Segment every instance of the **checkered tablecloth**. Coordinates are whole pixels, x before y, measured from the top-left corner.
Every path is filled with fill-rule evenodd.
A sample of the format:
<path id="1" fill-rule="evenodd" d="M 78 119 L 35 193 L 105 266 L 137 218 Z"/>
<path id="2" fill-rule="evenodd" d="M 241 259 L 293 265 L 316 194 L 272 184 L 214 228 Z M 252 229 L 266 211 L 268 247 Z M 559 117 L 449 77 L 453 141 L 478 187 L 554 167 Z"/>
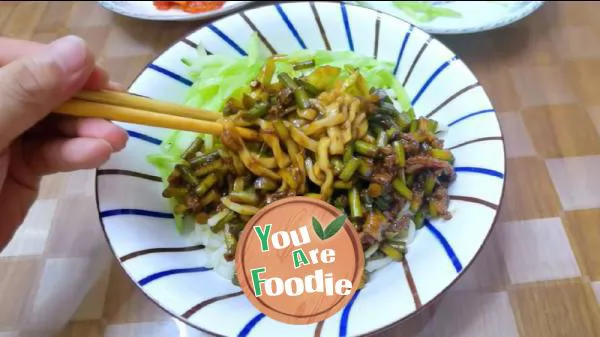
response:
<path id="1" fill-rule="evenodd" d="M 385 332 L 380 336 L 430 337 L 600 337 L 600 312 L 597 300 L 600 296 L 600 178 L 600 90 L 600 2 L 550 2 L 530 17 L 510 27 L 487 33 L 439 37 L 461 57 L 477 76 L 498 111 L 508 151 L 507 187 L 497 226 L 485 248 L 461 280 L 437 303 L 413 319 Z M 48 176 L 44 181 L 40 197 L 14 240 L 0 256 L 0 337 L 75 336 L 145 337 L 202 336 L 183 326 L 146 299 L 127 277 L 112 257 L 98 223 L 94 199 L 93 171 Z M 200 22 L 166 23 L 139 21 L 113 15 L 91 2 L 0 2 L 0 35 L 46 42 L 66 34 L 76 34 L 84 37 L 114 79 L 128 85 L 146 63 L 176 39 L 198 26 Z"/>

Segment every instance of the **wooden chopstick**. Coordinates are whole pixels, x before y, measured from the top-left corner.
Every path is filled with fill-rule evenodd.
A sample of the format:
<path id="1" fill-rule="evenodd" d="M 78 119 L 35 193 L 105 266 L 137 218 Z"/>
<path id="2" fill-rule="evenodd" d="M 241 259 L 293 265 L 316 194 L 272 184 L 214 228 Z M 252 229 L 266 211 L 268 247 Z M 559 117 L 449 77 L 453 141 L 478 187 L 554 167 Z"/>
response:
<path id="1" fill-rule="evenodd" d="M 218 113 L 201 109 L 192 108 L 187 106 L 152 99 L 127 93 L 108 91 L 82 91 L 75 96 L 83 100 L 125 107 L 135 108 L 135 109 L 152 111 L 160 113 L 209 121 L 216 121 L 222 116 Z"/>
<path id="2" fill-rule="evenodd" d="M 93 117 L 128 123 L 138 124 L 194 132 L 221 135 L 224 126 L 220 123 L 210 120 L 203 120 L 199 116 L 213 118 L 217 113 L 185 107 L 175 104 L 153 101 L 139 96 L 142 100 L 137 100 L 138 97 L 126 94 L 112 93 L 105 94 L 84 92 L 55 109 L 55 113 L 79 117 Z M 257 132 L 241 127 L 237 127 L 240 136 L 249 140 L 257 140 L 261 137 Z M 192 112 L 195 113 L 194 118 L 184 115 Z M 198 111 L 204 111 L 204 114 L 198 114 Z"/>

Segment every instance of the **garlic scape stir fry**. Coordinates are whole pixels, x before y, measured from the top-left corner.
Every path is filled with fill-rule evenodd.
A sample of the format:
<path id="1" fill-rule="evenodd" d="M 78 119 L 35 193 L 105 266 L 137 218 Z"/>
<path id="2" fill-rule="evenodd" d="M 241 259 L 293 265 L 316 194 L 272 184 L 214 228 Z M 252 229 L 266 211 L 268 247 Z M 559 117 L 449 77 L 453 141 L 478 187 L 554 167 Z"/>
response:
<path id="1" fill-rule="evenodd" d="M 163 196 L 177 200 L 174 212 L 193 216 L 198 224 L 208 224 L 213 232 L 224 232 L 227 249 L 225 259 L 233 260 L 238 236 L 246 221 L 261 208 L 277 200 L 291 196 L 306 196 L 325 200 L 346 213 L 359 232 L 365 250 L 372 254 L 377 252 L 399 261 L 406 251 L 406 243 L 411 221 L 419 228 L 425 217 L 449 219 L 447 190 L 454 177 L 452 152 L 443 149 L 443 141 L 435 135 L 439 125 L 434 120 L 423 118 L 413 119 L 410 113 L 399 111 L 385 91 L 369 87 L 357 69 L 346 67 L 342 77 L 342 69 L 330 66 L 314 67 L 314 62 L 307 61 L 294 66 L 315 68 L 308 75 L 294 78 L 285 72 L 274 77 L 274 59 L 269 59 L 258 78 L 250 83 L 250 89 L 240 100 L 232 98 L 227 101 L 223 110 L 224 131 L 221 137 L 210 146 L 199 137 L 188 147 L 170 175 Z M 246 141 L 237 133 L 236 125 L 258 131 L 262 139 L 258 141 Z"/>
<path id="2" fill-rule="evenodd" d="M 249 56 L 241 59 L 225 59 L 201 53 L 201 69 L 192 72 L 195 81 L 186 104 L 222 110 L 223 134 L 219 136 L 189 134 L 185 143 L 177 132 L 162 144 L 163 152 L 147 159 L 160 171 L 164 184 L 163 197 L 169 200 L 180 232 L 184 226 L 182 219 L 191 222 L 209 238 L 206 242 L 218 242 L 215 249 L 222 262 L 211 262 L 218 272 L 234 279 L 233 266 L 238 237 L 246 222 L 263 207 L 277 200 L 292 196 L 304 196 L 321 199 L 335 206 L 347 215 L 359 233 L 365 254 L 367 272 L 371 272 L 392 261 L 402 260 L 407 251 L 407 247 L 426 218 L 450 219 L 448 189 L 455 178 L 452 153 L 444 147 L 442 136 L 446 128 L 434 120 L 415 116 L 408 98 L 393 76 L 393 65 L 349 52 L 300 51 L 292 55 L 261 56 L 257 46 L 259 40 L 254 36 L 254 46 L 249 46 Z M 255 130 L 261 136 L 259 141 L 244 140 L 237 132 L 237 126 Z M 228 263 L 229 272 L 221 273 L 216 266 Z"/>

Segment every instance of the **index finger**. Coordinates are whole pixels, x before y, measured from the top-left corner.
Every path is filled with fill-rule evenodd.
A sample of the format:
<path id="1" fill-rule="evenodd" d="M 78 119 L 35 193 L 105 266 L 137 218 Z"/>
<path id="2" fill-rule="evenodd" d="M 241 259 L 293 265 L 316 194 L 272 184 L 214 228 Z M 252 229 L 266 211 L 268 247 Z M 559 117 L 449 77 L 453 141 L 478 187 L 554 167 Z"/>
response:
<path id="1" fill-rule="evenodd" d="M 45 44 L 32 41 L 21 40 L 3 37 L 0 37 L 0 68 L 19 59 L 42 51 L 45 46 Z M 119 90 L 120 88 L 114 84 L 109 84 L 109 75 L 105 70 L 98 66 L 95 69 L 92 73 L 85 86 L 86 89 L 95 90 L 107 89 Z"/>
<path id="2" fill-rule="evenodd" d="M 16 60 L 25 56 L 33 54 L 43 49 L 44 44 L 36 42 L 13 39 L 4 37 L 0 37 L 0 68 Z"/>

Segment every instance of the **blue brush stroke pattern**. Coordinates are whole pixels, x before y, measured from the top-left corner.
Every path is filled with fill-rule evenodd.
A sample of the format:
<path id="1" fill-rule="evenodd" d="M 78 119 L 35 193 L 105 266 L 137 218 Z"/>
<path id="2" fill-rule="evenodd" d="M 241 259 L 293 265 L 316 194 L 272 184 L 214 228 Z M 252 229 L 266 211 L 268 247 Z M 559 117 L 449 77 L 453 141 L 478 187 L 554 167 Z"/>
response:
<path id="1" fill-rule="evenodd" d="M 455 172 L 466 172 L 483 174 L 496 177 L 503 179 L 504 178 L 504 174 L 500 172 L 495 170 L 477 167 L 456 167 L 454 168 Z"/>
<path id="2" fill-rule="evenodd" d="M 174 73 L 166 69 L 161 67 L 154 64 L 150 64 L 146 67 L 153 70 L 154 70 L 175 80 L 187 86 L 192 86 L 193 82 L 190 80 Z"/>
<path id="3" fill-rule="evenodd" d="M 114 216 L 127 215 L 136 215 L 152 217 L 157 218 L 169 219 L 173 219 L 174 217 L 172 213 L 168 213 L 138 209 L 115 209 L 111 210 L 103 211 L 100 213 L 100 217 L 103 218 Z"/>
<path id="4" fill-rule="evenodd" d="M 442 72 L 451 64 L 459 58 L 455 56 L 449 60 L 445 62 L 436 69 L 432 74 L 425 82 L 413 99 L 411 103 L 414 106 L 419 99 L 426 90 L 441 72 Z"/>
<path id="5" fill-rule="evenodd" d="M 460 122 L 470 118 L 478 115 L 488 113 L 492 113 L 496 111 L 493 109 L 486 109 L 484 110 L 483 110 L 471 113 L 459 118 L 456 120 L 448 124 L 449 128 L 450 127 Z"/>
<path id="6" fill-rule="evenodd" d="M 162 140 L 134 131 L 130 130 L 126 131 L 129 137 L 136 138 L 150 143 L 156 145 L 160 145 L 162 142 Z"/>
<path id="7" fill-rule="evenodd" d="M 213 24 L 209 24 L 207 27 L 222 39 L 230 46 L 237 51 L 240 55 L 244 56 L 248 56 L 247 55 L 246 51 L 242 48 L 223 32 L 215 26 Z"/>
<path id="8" fill-rule="evenodd" d="M 348 42 L 349 48 L 350 50 L 354 52 L 354 46 L 352 37 L 351 28 L 349 22 L 349 20 L 346 6 L 344 2 L 341 2 L 340 5 L 342 17 Z"/>
<path id="9" fill-rule="evenodd" d="M 276 3 L 275 5 L 276 9 L 286 25 L 299 44 L 303 49 L 307 49 L 307 48 L 303 40 L 298 32 L 283 9 L 280 4 Z"/>
<path id="10" fill-rule="evenodd" d="M 266 315 L 261 313 L 257 315 L 245 325 L 238 335 L 238 337 L 247 337 L 250 333 L 253 328 L 265 317 L 265 316 Z"/>
<path id="11" fill-rule="evenodd" d="M 348 325 L 349 315 L 354 302 L 361 291 L 361 289 L 358 289 L 352 298 L 344 308 L 342 314 L 342 316 L 340 322 L 339 337 L 346 337 L 347 335 Z"/>
<path id="12" fill-rule="evenodd" d="M 212 268 L 200 267 L 194 268 L 187 268 L 167 270 L 152 274 L 140 280 L 138 283 L 140 286 L 144 286 L 151 282 L 156 280 L 167 276 L 179 274 L 190 273 L 203 272 L 212 270 Z"/>
<path id="13" fill-rule="evenodd" d="M 424 219 L 425 225 L 441 244 L 443 247 L 447 255 L 451 261 L 457 273 L 459 273 L 462 271 L 463 267 L 451 246 L 441 232 L 440 232 L 432 225 L 428 219 Z"/>
<path id="14" fill-rule="evenodd" d="M 395 75 L 396 75 L 406 46 L 410 36 L 413 30 L 414 26 L 411 25 L 405 34 L 396 62 L 393 73 L 395 77 Z"/>

